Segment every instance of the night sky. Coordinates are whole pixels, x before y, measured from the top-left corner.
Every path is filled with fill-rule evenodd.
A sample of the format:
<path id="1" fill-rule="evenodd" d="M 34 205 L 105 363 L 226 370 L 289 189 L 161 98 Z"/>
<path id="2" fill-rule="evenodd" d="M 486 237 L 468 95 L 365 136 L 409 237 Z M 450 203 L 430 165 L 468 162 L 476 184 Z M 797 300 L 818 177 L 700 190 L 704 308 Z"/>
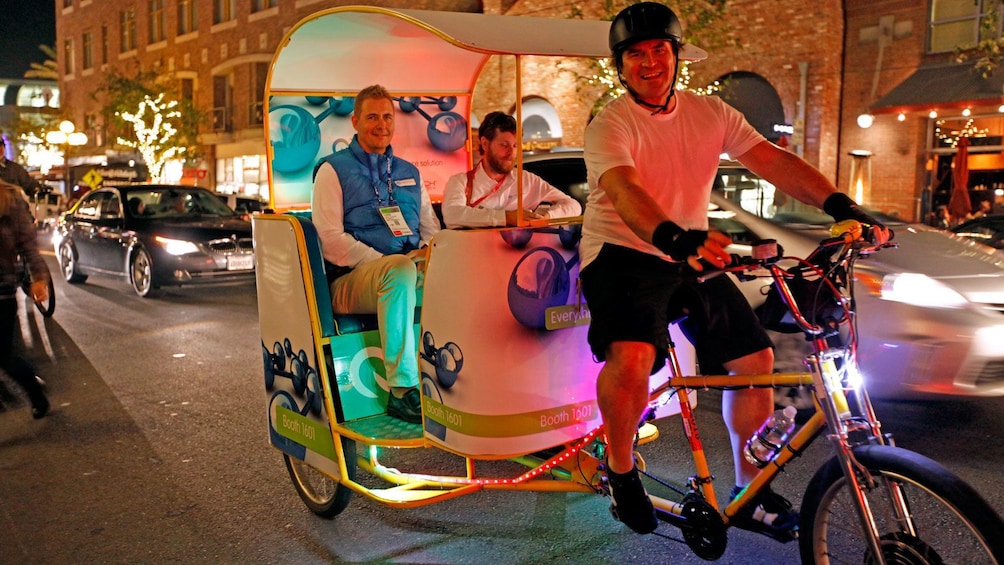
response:
<path id="1" fill-rule="evenodd" d="M 2 7 L 0 15 L 0 78 L 22 78 L 33 62 L 42 63 L 46 58 L 45 54 L 37 47 L 42 44 L 55 48 L 55 5 L 58 0 L 0 0 Z"/>

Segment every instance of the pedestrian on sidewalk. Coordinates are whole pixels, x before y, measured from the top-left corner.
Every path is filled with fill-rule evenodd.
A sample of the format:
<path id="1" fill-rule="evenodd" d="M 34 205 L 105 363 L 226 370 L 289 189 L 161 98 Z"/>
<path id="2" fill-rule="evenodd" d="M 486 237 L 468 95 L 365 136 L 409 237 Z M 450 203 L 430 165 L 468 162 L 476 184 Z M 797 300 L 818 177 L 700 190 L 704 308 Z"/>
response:
<path id="1" fill-rule="evenodd" d="M 17 307 L 15 295 L 20 283 L 17 276 L 16 263 L 19 253 L 27 258 L 27 267 L 31 278 L 30 291 L 33 299 L 37 302 L 47 301 L 50 276 L 48 269 L 38 250 L 37 236 L 29 210 L 19 193 L 21 189 L 15 185 L 0 180 L 0 369 L 24 389 L 31 403 L 33 418 L 38 419 L 44 417 L 50 405 L 33 368 L 26 360 L 14 352 L 14 333 L 17 326 Z"/>

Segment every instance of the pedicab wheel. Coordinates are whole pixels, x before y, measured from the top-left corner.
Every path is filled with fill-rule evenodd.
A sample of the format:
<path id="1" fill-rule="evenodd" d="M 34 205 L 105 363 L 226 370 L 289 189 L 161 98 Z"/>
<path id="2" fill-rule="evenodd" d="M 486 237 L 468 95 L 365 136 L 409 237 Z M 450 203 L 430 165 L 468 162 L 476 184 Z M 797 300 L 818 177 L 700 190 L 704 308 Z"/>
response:
<path id="1" fill-rule="evenodd" d="M 917 565 L 941 564 L 946 557 L 970 564 L 1004 563 L 1004 521 L 974 489 L 941 465 L 919 454 L 891 446 L 867 445 L 854 448 L 854 456 L 873 479 L 869 485 L 862 482 L 862 494 L 867 500 L 878 531 L 880 550 L 885 563 Z M 801 506 L 799 543 L 802 562 L 823 565 L 852 562 L 869 564 L 879 562 L 865 538 L 848 483 L 835 458 L 819 469 L 808 485 Z M 913 530 L 908 532 L 899 518 L 901 505 L 908 508 Z"/>
<path id="2" fill-rule="evenodd" d="M 289 475 L 295 489 L 306 506 L 315 514 L 324 518 L 333 518 L 344 510 L 348 505 L 351 493 L 350 489 L 301 460 L 284 453 L 283 455 Z M 341 438 L 348 478 L 354 481 L 356 473 L 356 455 L 355 442 L 349 439 Z"/>

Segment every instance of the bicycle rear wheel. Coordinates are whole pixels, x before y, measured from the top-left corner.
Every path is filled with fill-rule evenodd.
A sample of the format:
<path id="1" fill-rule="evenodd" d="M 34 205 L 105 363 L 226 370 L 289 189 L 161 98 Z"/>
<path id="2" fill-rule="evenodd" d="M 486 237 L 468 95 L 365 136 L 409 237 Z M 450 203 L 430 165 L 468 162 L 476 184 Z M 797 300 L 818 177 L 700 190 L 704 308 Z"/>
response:
<path id="1" fill-rule="evenodd" d="M 856 458 L 875 477 L 875 487 L 864 492 L 878 527 L 883 555 L 887 563 L 918 564 L 965 563 L 969 565 L 1004 563 L 1004 522 L 973 488 L 935 461 L 904 449 L 887 446 L 859 446 L 853 450 Z M 803 563 L 831 564 L 848 563 L 873 563 L 877 561 L 864 536 L 851 493 L 839 463 L 833 458 L 819 469 L 809 484 L 802 502 L 799 545 Z M 909 532 L 898 518 L 890 497 L 891 488 L 897 488 L 905 499 L 914 530 Z"/>
<path id="2" fill-rule="evenodd" d="M 347 508 L 352 490 L 301 460 L 283 453 L 284 460 L 291 480 L 299 496 L 306 506 L 315 514 L 324 518 L 333 518 Z M 354 480 L 356 472 L 356 454 L 355 441 L 342 438 L 342 446 L 349 480 Z"/>

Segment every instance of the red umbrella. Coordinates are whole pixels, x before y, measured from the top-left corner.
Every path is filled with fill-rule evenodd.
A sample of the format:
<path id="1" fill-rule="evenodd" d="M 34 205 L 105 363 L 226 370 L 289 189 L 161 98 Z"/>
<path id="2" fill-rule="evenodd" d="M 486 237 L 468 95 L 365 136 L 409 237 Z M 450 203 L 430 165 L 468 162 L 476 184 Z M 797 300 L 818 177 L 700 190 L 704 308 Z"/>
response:
<path id="1" fill-rule="evenodd" d="M 954 221 L 960 221 L 966 218 L 972 211 L 968 188 L 969 175 L 968 156 L 969 138 L 961 135 L 957 143 L 957 153 L 953 160 L 953 188 L 948 208 Z"/>

